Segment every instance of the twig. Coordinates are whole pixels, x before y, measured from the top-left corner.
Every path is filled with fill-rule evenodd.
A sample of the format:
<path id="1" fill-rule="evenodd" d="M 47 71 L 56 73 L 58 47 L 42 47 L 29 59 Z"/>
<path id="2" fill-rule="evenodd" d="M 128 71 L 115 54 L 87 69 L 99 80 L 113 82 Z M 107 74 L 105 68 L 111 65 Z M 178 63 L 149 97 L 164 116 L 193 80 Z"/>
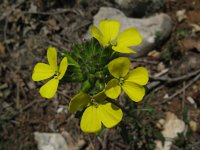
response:
<path id="1" fill-rule="evenodd" d="M 156 81 L 152 82 L 147 85 L 148 91 L 152 90 L 153 89 L 161 84 L 161 81 Z M 165 69 L 155 75 L 154 76 L 154 77 L 158 77 L 163 75 L 163 74 L 167 73 L 169 69 Z"/>
<path id="2" fill-rule="evenodd" d="M 4 31 L 4 35 L 3 33 L 4 37 L 4 41 L 6 46 L 6 50 L 7 49 L 9 54 L 11 54 L 11 51 L 8 45 L 7 44 L 7 30 L 8 24 L 8 20 L 7 16 L 5 20 Z"/>
<path id="3" fill-rule="evenodd" d="M 72 12 L 76 14 L 78 13 L 74 10 L 70 9 L 62 9 L 60 10 L 49 12 L 37 12 L 25 11 L 22 13 L 26 14 L 30 14 L 43 15 L 55 15 L 69 12 Z"/>
<path id="4" fill-rule="evenodd" d="M 160 103 L 163 104 L 167 102 L 173 98 L 181 93 L 189 87 L 196 81 L 200 78 L 200 74 L 199 74 L 193 79 L 191 80 L 193 81 L 191 81 L 187 84 L 181 89 L 179 90 L 175 93 L 169 97 L 165 99 L 165 100 Z"/>
<path id="5" fill-rule="evenodd" d="M 31 106 L 37 102 L 39 101 L 37 100 L 33 100 L 35 101 L 32 101 L 28 104 L 22 108 L 22 112 L 26 110 L 31 107 Z"/>
<path id="6" fill-rule="evenodd" d="M 155 77 L 159 77 L 167 73 L 169 70 L 167 67 L 166 69 L 165 69 L 158 73 L 153 76 Z"/>
<path id="7" fill-rule="evenodd" d="M 63 96 L 68 100 L 71 100 L 72 98 L 72 97 L 65 94 L 60 91 L 58 91 L 56 92 Z"/>
<path id="8" fill-rule="evenodd" d="M 200 69 L 197 70 L 192 72 L 191 72 L 185 75 L 183 75 L 179 77 L 174 78 L 164 77 L 160 77 L 150 76 L 150 79 L 155 80 L 164 81 L 169 83 L 174 82 L 176 82 L 187 79 L 198 74 L 199 72 L 200 74 Z"/>
<path id="9" fill-rule="evenodd" d="M 159 63 L 157 61 L 153 61 L 145 59 L 143 59 L 139 58 L 141 59 L 137 58 L 138 59 L 131 58 L 131 62 L 138 62 L 150 64 L 157 65 Z"/>
<path id="10" fill-rule="evenodd" d="M 48 40 L 46 40 L 47 43 L 53 46 L 58 47 L 64 50 L 68 50 L 70 48 L 67 48 L 56 43 L 56 42 Z"/>
<path id="11" fill-rule="evenodd" d="M 19 103 L 20 99 L 20 81 L 17 81 L 17 88 L 16 101 L 16 109 L 19 110 L 20 108 L 20 101 Z M 21 111 L 21 110 L 20 109 L 20 111 Z"/>
<path id="12" fill-rule="evenodd" d="M 185 85 L 185 81 L 183 81 L 183 89 L 182 102 L 182 111 L 184 109 L 185 105 L 185 100 L 186 92 Z"/>

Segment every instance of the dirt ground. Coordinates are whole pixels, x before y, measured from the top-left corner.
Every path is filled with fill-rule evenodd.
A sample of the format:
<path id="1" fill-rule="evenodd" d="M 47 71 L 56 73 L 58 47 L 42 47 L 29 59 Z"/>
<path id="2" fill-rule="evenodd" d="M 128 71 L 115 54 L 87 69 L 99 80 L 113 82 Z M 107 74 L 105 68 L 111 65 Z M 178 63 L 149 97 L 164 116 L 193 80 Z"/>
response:
<path id="1" fill-rule="evenodd" d="M 86 134 L 81 131 L 79 125 L 79 121 L 74 114 L 66 113 L 66 108 L 77 87 L 73 84 L 59 86 L 58 95 L 50 100 L 43 99 L 39 94 L 38 90 L 42 83 L 36 83 L 31 80 L 31 75 L 35 64 L 40 61 L 45 61 L 46 49 L 51 45 L 63 50 L 69 50 L 74 42 L 82 41 L 84 36 L 92 22 L 92 18 L 98 11 L 101 6 L 109 6 L 119 8 L 112 0 L 108 1 L 92 0 L 85 1 L 61 0 L 55 1 L 51 0 L 47 1 L 41 0 L 2 0 L 0 3 L 0 150 L 33 150 L 37 149 L 37 145 L 34 139 L 34 132 L 68 133 L 72 141 L 69 143 L 71 147 L 77 146 L 80 140 L 84 141 L 78 149 L 112 149 L 116 150 L 125 149 L 137 150 L 152 149 L 154 140 L 161 138 L 159 132 L 158 135 L 153 134 L 160 130 L 156 126 L 156 122 L 168 111 L 174 113 L 188 125 L 191 120 L 200 125 L 200 22 L 200 0 L 166 0 L 164 7 L 157 11 L 166 13 L 171 16 L 173 23 L 173 29 L 169 38 L 163 43 L 157 46 L 155 50 L 144 57 L 133 60 L 134 64 L 146 66 L 151 74 L 156 74 L 161 73 L 165 76 L 151 77 L 149 82 L 159 81 L 160 83 L 149 90 L 143 102 L 132 107 L 147 107 L 153 109 L 153 111 L 143 112 L 137 116 L 141 126 L 134 126 L 127 116 L 119 126 L 112 129 L 106 130 L 97 136 L 92 134 Z M 172 149 L 177 150 L 200 150 L 200 128 L 194 131 L 178 138 L 173 144 Z M 178 21 L 176 14 L 180 10 L 185 10 L 182 20 Z M 58 113 L 58 109 L 63 111 Z M 144 103 L 148 100 L 148 104 Z"/>

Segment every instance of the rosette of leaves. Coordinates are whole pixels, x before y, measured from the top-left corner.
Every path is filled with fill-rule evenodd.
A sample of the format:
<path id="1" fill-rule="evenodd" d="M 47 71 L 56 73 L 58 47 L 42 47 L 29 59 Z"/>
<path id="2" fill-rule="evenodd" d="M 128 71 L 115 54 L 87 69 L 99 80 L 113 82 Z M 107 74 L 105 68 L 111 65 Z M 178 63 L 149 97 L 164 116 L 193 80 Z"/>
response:
<path id="1" fill-rule="evenodd" d="M 83 42 L 85 43 L 77 44 L 73 45 L 72 50 L 70 51 L 65 52 L 64 54 L 68 59 L 69 64 L 69 68 L 66 76 L 65 79 L 68 82 L 78 82 L 82 84 L 81 89 L 81 91 L 83 91 L 87 93 L 95 94 L 99 91 L 103 90 L 105 86 L 105 85 L 111 78 L 107 68 L 107 64 L 113 59 L 119 56 L 118 55 L 118 54 L 111 49 L 111 47 L 103 47 L 94 39 L 92 39 L 88 41 Z"/>

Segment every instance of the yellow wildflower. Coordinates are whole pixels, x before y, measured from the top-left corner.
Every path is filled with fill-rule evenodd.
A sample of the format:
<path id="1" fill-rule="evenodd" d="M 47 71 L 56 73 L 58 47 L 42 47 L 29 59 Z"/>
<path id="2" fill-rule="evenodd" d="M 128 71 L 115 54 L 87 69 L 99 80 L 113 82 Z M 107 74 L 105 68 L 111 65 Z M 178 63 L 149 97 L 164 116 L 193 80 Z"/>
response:
<path id="1" fill-rule="evenodd" d="M 86 108 L 83 113 L 81 120 L 80 125 L 82 131 L 88 133 L 95 133 L 101 130 L 102 126 L 102 123 L 105 127 L 110 128 L 111 128 L 118 124 L 122 119 L 123 114 L 121 109 L 111 103 L 106 101 L 105 99 L 107 98 L 103 91 L 93 96 L 92 97 L 85 93 L 81 92 L 72 98 L 69 105 L 69 110 L 70 112 L 74 112 L 85 107 L 87 107 Z"/>
<path id="2" fill-rule="evenodd" d="M 39 81 L 51 78 L 48 82 L 41 87 L 39 93 L 40 91 L 41 96 L 47 98 L 52 98 L 55 94 L 57 90 L 59 82 L 63 77 L 67 69 L 68 65 L 67 59 L 65 56 L 62 60 L 59 67 L 58 68 L 57 61 L 57 53 L 55 48 L 53 47 L 49 47 L 47 51 L 47 57 L 49 64 L 41 63 L 37 63 L 34 68 L 32 76 L 32 79 L 35 81 Z"/>
<path id="3" fill-rule="evenodd" d="M 142 38 L 140 34 L 137 29 L 133 28 L 129 28 L 125 30 L 118 36 L 120 25 L 119 21 L 115 20 L 102 20 L 99 25 L 100 29 L 99 30 L 96 26 L 92 26 L 91 29 L 91 33 L 93 37 L 97 39 L 100 43 L 102 45 L 105 47 L 111 45 L 113 50 L 122 53 L 134 53 L 136 52 L 129 47 L 134 46 L 141 44 L 140 43 L 142 42 Z"/>
<path id="4" fill-rule="evenodd" d="M 121 88 L 122 88 L 124 92 L 128 95 L 130 99 L 136 102 L 141 101 L 145 94 L 145 89 L 143 86 L 147 84 L 149 78 L 148 77 L 148 73 L 147 69 L 143 67 L 139 67 L 133 70 L 129 71 L 130 66 L 131 64 L 129 59 L 125 57 L 120 57 L 111 61 L 108 65 L 108 69 L 111 75 L 115 78 L 109 81 L 105 89 L 105 93 L 108 97 L 113 99 L 117 98 L 120 94 L 121 92 Z"/>

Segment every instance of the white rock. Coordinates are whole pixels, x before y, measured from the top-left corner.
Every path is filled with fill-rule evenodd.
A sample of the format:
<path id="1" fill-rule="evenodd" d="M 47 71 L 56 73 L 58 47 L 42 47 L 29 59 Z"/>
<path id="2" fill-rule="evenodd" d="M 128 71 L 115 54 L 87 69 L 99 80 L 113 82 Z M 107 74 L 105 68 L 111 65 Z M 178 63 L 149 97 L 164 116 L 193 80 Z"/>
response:
<path id="1" fill-rule="evenodd" d="M 67 144 L 65 140 L 61 134 L 53 133 L 43 133 L 35 132 L 34 135 L 36 142 L 37 140 L 38 146 L 38 150 L 68 150 L 68 148 Z"/>
<path id="2" fill-rule="evenodd" d="M 115 1 L 124 12 L 133 16 L 139 17 L 143 17 L 144 15 L 148 15 L 148 16 L 156 12 L 162 8 L 164 7 L 166 1 L 164 0 L 115 0 Z"/>
<path id="3" fill-rule="evenodd" d="M 171 19 L 168 15 L 161 13 L 163 14 L 158 14 L 154 16 L 148 18 L 138 19 L 130 18 L 126 17 L 124 13 L 117 9 L 109 7 L 101 7 L 98 13 L 94 16 L 93 20 L 93 24 L 97 26 L 98 27 L 101 20 L 109 19 L 110 20 L 119 20 L 121 24 L 120 32 L 128 28 L 133 27 L 137 28 L 140 32 L 142 37 L 143 37 L 143 42 L 139 46 L 132 48 L 137 51 L 136 57 L 137 56 L 142 56 L 146 55 L 149 51 L 153 50 L 158 43 L 157 44 L 156 38 L 159 38 L 159 42 L 160 42 L 167 38 L 171 32 L 172 27 L 172 23 Z M 85 38 L 87 38 L 91 37 L 89 31 Z"/>
<path id="4" fill-rule="evenodd" d="M 155 141 L 156 146 L 155 150 L 170 150 L 173 140 L 177 138 L 178 137 L 178 133 L 182 133 L 186 131 L 186 126 L 184 122 L 182 120 L 178 119 L 178 117 L 174 114 L 170 112 L 168 112 L 166 113 L 166 117 L 163 127 L 163 131 L 161 132 L 163 136 L 165 139 L 164 145 L 162 145 L 162 142 L 158 140 Z"/>
<path id="5" fill-rule="evenodd" d="M 198 126 L 197 122 L 196 122 L 192 120 L 189 122 L 189 125 L 193 132 L 196 132 L 198 130 Z"/>
<path id="6" fill-rule="evenodd" d="M 161 141 L 157 140 L 155 142 L 156 146 L 155 150 L 170 150 L 172 143 L 172 141 L 165 141 L 163 146 L 163 143 Z"/>
<path id="7" fill-rule="evenodd" d="M 163 125 L 164 131 L 163 129 L 162 133 L 164 137 L 173 139 L 176 138 L 178 133 L 182 133 L 185 129 L 185 124 L 182 120 L 178 119 L 176 115 L 170 112 L 167 112 L 166 115 L 166 120 L 164 126 Z"/>

